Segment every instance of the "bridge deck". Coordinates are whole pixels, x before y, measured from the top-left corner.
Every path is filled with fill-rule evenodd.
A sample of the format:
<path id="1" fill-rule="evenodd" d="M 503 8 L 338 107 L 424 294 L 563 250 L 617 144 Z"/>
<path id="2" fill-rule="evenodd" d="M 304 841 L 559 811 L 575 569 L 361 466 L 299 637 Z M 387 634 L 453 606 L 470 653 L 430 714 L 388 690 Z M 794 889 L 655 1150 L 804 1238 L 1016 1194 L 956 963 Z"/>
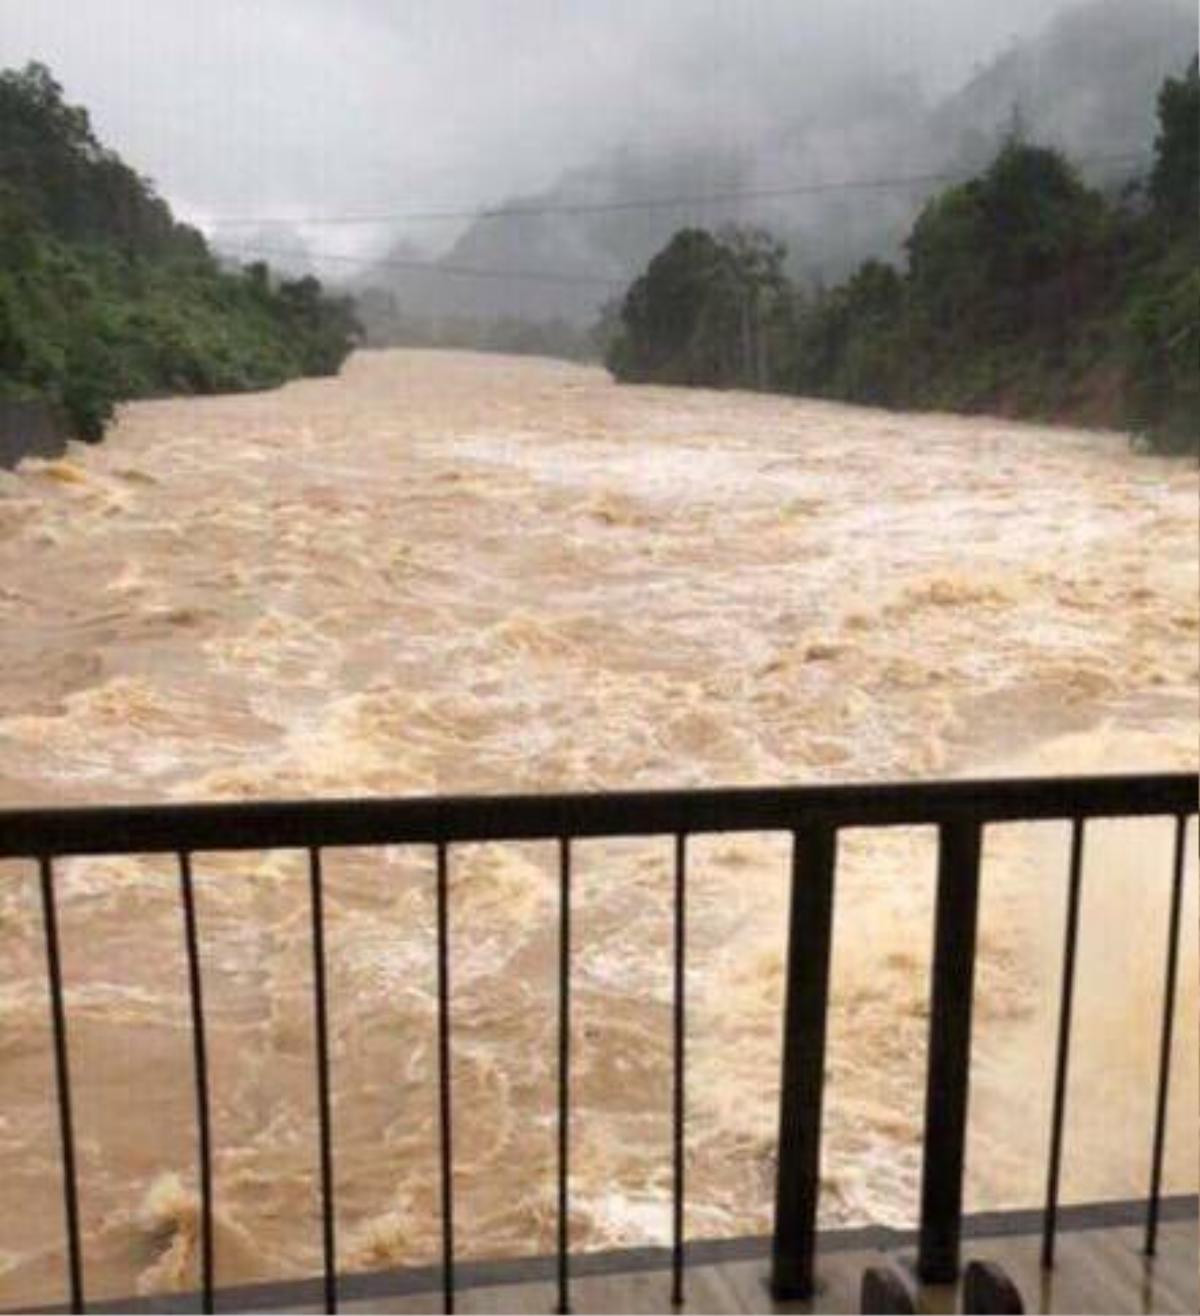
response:
<path id="1" fill-rule="evenodd" d="M 1024 1209 L 965 1217 L 963 1257 L 1001 1263 L 1020 1289 L 1028 1312 L 1081 1312 L 1194 1313 L 1200 1310 L 1200 1240 L 1196 1196 L 1164 1198 L 1156 1258 L 1143 1255 L 1142 1203 L 1132 1202 L 1066 1207 L 1061 1211 L 1055 1270 L 1041 1271 L 1041 1211 Z M 813 1303 L 773 1304 L 767 1288 L 771 1239 L 760 1237 L 695 1242 L 689 1245 L 683 1313 L 771 1312 L 858 1313 L 862 1274 L 869 1265 L 888 1265 L 911 1281 L 915 1257 L 914 1234 L 880 1227 L 832 1230 L 819 1236 L 817 1272 L 821 1287 Z M 573 1313 L 670 1313 L 670 1252 L 666 1249 L 623 1249 L 572 1258 L 571 1305 Z M 461 1263 L 457 1270 L 456 1311 L 464 1316 L 489 1313 L 548 1313 L 556 1310 L 555 1257 Z M 440 1269 L 432 1267 L 340 1276 L 338 1287 L 342 1313 L 436 1313 L 443 1310 Z M 321 1280 L 313 1279 L 218 1288 L 218 1312 L 323 1312 Z M 201 1309 L 196 1292 L 95 1300 L 88 1305 L 94 1316 L 122 1313 L 191 1313 Z M 920 1292 L 919 1311 L 948 1314 L 959 1310 L 959 1296 L 954 1286 L 927 1286 Z M 63 1306 L 41 1307 L 43 1313 L 63 1312 Z"/>
<path id="2" fill-rule="evenodd" d="M 1060 1235 L 1056 1269 L 1044 1274 L 1040 1266 L 1040 1237 L 1034 1233 L 969 1240 L 963 1255 L 1000 1262 L 1018 1285 L 1028 1312 L 1135 1312 L 1194 1313 L 1200 1309 L 1200 1291 L 1197 1223 L 1194 1219 L 1172 1221 L 1162 1226 L 1157 1257 L 1149 1260 L 1141 1253 L 1142 1231 L 1132 1226 L 1066 1231 Z M 772 1304 L 766 1284 L 768 1265 L 767 1256 L 706 1260 L 688 1267 L 685 1313 L 809 1312 L 858 1313 L 859 1289 L 866 1266 L 889 1263 L 911 1279 L 914 1250 L 909 1246 L 896 1251 L 873 1248 L 845 1250 L 826 1255 L 818 1267 L 823 1288 L 813 1303 Z M 581 1275 L 571 1284 L 573 1313 L 670 1313 L 668 1271 L 662 1267 Z M 556 1308 L 552 1278 L 463 1289 L 456 1295 L 458 1313 L 548 1313 Z M 437 1292 L 345 1303 L 345 1312 L 440 1312 L 441 1295 Z M 957 1291 L 949 1286 L 925 1287 L 920 1292 L 920 1311 L 946 1313 L 959 1310 Z"/>

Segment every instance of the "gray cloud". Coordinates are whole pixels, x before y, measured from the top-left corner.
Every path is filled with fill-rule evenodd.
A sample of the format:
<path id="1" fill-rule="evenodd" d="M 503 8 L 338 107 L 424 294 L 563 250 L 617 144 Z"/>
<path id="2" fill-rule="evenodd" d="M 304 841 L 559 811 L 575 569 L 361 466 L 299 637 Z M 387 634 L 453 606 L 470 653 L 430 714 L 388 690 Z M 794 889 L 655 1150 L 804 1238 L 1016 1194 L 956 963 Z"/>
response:
<path id="1" fill-rule="evenodd" d="M 183 214 L 202 220 L 215 215 L 332 213 L 468 206 L 544 189 L 568 168 L 617 147 L 645 150 L 700 143 L 731 150 L 766 134 L 782 116 L 845 117 L 854 106 L 844 90 L 872 77 L 909 80 L 927 96 L 940 95 L 1018 35 L 1042 24 L 1059 0 L 271 0 L 8 0 L 0 6 L 0 55 L 7 66 L 38 58 L 53 67 L 72 99 L 89 107 L 100 135 L 149 177 Z M 397 237 L 360 228 L 335 237 L 340 251 Z M 408 236 L 442 245 L 456 235 L 424 226 Z"/>

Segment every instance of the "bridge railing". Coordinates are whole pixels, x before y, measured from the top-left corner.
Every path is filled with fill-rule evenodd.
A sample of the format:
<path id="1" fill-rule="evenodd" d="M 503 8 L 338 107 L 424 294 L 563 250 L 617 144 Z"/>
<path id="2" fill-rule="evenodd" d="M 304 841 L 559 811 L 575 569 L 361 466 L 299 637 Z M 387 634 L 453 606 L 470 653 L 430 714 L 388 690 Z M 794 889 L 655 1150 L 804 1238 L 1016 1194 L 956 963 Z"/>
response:
<path id="1" fill-rule="evenodd" d="M 946 1282 L 959 1270 L 981 847 L 987 825 L 1044 819 L 1070 822 L 1071 838 L 1057 1052 L 1044 1210 L 1043 1263 L 1053 1265 L 1086 826 L 1093 819 L 1157 816 L 1174 821 L 1174 841 L 1153 1138 L 1148 1161 L 1144 1248 L 1154 1252 L 1161 1194 L 1188 818 L 1197 812 L 1197 777 L 1179 774 L 591 794 L 225 803 L 0 811 L 0 859 L 29 859 L 37 863 L 43 917 L 61 1147 L 68 1289 L 72 1310 L 85 1309 L 67 1014 L 57 926 L 55 861 L 66 856 L 167 853 L 176 856 L 193 1047 L 200 1218 L 200 1278 L 204 1311 L 213 1311 L 216 1300 L 211 1127 L 203 965 L 192 870 L 193 854 L 223 851 L 300 850 L 308 854 L 325 1309 L 336 1312 L 338 1297 L 322 853 L 337 846 L 430 846 L 435 854 L 438 1110 L 443 1302 L 449 1312 L 456 1300 L 449 878 L 455 846 L 469 842 L 556 841 L 558 868 L 557 1279 L 560 1310 L 569 1310 L 572 915 L 572 844 L 584 838 L 669 836 L 674 840 L 671 1300 L 683 1302 L 685 1257 L 686 999 L 688 840 L 705 833 L 785 832 L 792 836 L 791 899 L 785 995 L 772 1286 L 777 1298 L 805 1298 L 813 1293 L 832 922 L 839 830 L 925 825 L 938 829 L 938 857 L 918 1264 L 922 1279 Z"/>

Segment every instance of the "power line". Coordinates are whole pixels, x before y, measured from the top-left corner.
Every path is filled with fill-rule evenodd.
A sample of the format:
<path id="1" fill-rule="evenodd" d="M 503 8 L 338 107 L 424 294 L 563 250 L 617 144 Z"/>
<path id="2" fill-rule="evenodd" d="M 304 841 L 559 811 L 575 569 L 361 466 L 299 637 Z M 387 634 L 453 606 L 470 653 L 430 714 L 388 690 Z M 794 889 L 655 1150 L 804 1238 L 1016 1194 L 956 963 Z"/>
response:
<path id="1" fill-rule="evenodd" d="M 777 198 L 839 190 L 874 188 L 878 189 L 946 180 L 958 175 L 942 173 L 873 180 L 846 180 L 834 183 L 810 184 L 773 188 L 719 191 L 707 193 L 631 199 L 609 202 L 508 206 L 463 210 L 433 210 L 368 214 L 326 215 L 290 217 L 218 217 L 207 222 L 209 227 L 240 227 L 276 224 L 333 225 L 370 225 L 415 221 L 492 220 L 560 214 L 569 215 L 656 209 L 734 201 Z"/>
<path id="2" fill-rule="evenodd" d="M 757 189 L 731 189 L 705 193 L 636 198 L 610 202 L 521 205 L 466 209 L 432 209 L 370 214 L 342 214 L 283 216 L 216 216 L 204 222 L 204 228 L 230 228 L 274 225 L 335 226 L 387 224 L 430 221 L 494 220 L 547 215 L 572 215 L 660 209 L 738 201 L 768 200 L 841 191 L 883 190 L 970 178 L 976 171 L 964 169 L 907 175 L 804 183 Z M 1074 157 L 1073 164 L 1119 163 L 1147 159 L 1144 151 Z"/>
<path id="3" fill-rule="evenodd" d="M 628 279 L 550 271 L 520 270 L 509 271 L 476 267 L 384 258 L 375 258 L 338 253 L 289 251 L 254 244 L 219 247 L 217 253 L 269 256 L 315 264 L 326 262 L 421 271 L 436 274 L 507 280 L 523 280 L 593 286 L 626 287 Z"/>
<path id="4" fill-rule="evenodd" d="M 762 199 L 856 189 L 883 188 L 941 182 L 972 177 L 973 170 L 886 178 L 864 179 L 776 188 L 633 200 L 618 202 L 482 211 L 411 212 L 389 216 L 330 216 L 288 220 L 248 219 L 239 223 L 251 224 L 292 223 L 308 225 L 393 222 L 408 218 L 495 218 L 545 214 L 568 214 L 663 208 L 725 200 Z M 406 270 L 449 276 L 613 288 L 626 288 L 629 278 L 540 270 L 508 270 L 396 258 L 355 256 L 347 253 L 312 251 L 297 252 L 255 243 L 220 246 L 219 251 L 232 255 L 268 256 L 280 259 L 302 259 L 311 264 L 334 263 L 365 267 Z M 1127 153 L 1078 157 L 1076 163 L 1124 162 L 1145 158 L 1143 153 Z"/>

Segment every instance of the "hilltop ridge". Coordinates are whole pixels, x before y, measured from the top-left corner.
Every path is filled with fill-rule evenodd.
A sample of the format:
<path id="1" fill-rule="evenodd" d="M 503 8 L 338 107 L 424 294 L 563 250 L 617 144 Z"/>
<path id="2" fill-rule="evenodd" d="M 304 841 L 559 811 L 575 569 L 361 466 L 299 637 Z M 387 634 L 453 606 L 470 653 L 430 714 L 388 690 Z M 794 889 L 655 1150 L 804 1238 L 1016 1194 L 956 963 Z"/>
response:
<path id="1" fill-rule="evenodd" d="M 221 268 L 200 232 L 178 221 L 151 184 L 96 138 L 86 110 L 68 103 L 48 67 L 33 62 L 22 70 L 0 71 L 0 343 L 0 399 L 45 402 L 81 438 L 98 440 L 118 400 L 164 394 L 229 392 L 272 387 L 298 375 L 336 373 L 360 333 L 348 298 L 328 297 L 315 277 L 279 281 L 263 262 L 232 272 Z"/>

